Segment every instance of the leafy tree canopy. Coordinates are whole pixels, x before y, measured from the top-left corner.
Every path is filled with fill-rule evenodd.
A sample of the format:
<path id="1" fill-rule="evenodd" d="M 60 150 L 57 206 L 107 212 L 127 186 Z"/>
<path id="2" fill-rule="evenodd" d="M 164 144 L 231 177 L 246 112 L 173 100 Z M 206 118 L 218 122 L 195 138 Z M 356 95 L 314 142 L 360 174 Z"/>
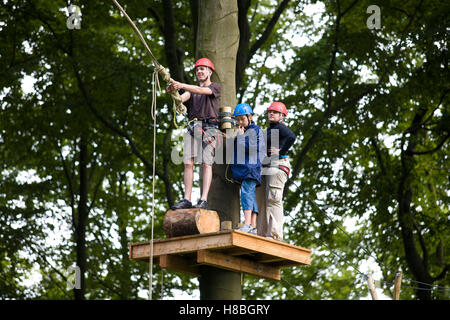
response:
<path id="1" fill-rule="evenodd" d="M 362 262 L 370 260 L 382 271 L 379 286 L 390 297 L 396 270 L 403 270 L 402 299 L 449 299 L 449 207 L 449 143 L 450 133 L 448 41 L 449 3 L 434 0 L 380 1 L 381 29 L 369 29 L 367 8 L 374 3 L 362 0 L 320 1 L 311 0 L 295 1 L 237 1 L 240 37 L 236 68 L 237 100 L 250 103 L 259 113 L 258 124 L 267 126 L 264 110 L 272 100 L 284 101 L 290 111 L 286 122 L 298 137 L 291 154 L 292 176 L 285 187 L 286 241 L 313 249 L 311 266 L 282 270 L 282 281 L 275 283 L 246 276 L 243 294 L 246 299 L 355 299 L 368 295 L 364 275 L 369 271 Z M 69 2 L 56 0 L 4 1 L 0 9 L 0 182 L 0 297 L 24 299 L 145 299 L 148 288 L 148 264 L 129 260 L 127 244 L 150 239 L 152 156 L 151 77 L 153 66 L 141 43 L 111 1 L 72 1 L 82 12 L 80 29 L 67 28 Z M 144 34 L 158 60 L 169 69 L 174 79 L 193 83 L 199 0 L 161 1 L 128 1 L 120 1 Z M 156 144 L 155 238 L 163 238 L 162 221 L 166 209 L 182 194 L 183 167 L 171 161 L 171 150 L 179 144 L 169 95 L 159 94 Z M 193 278 L 155 268 L 154 298 L 172 297 L 178 289 L 190 294 L 198 287 Z M 67 290 L 70 266 L 80 265 L 86 281 L 81 292 Z M 33 90 L 24 90 L 25 79 L 33 79 Z"/>

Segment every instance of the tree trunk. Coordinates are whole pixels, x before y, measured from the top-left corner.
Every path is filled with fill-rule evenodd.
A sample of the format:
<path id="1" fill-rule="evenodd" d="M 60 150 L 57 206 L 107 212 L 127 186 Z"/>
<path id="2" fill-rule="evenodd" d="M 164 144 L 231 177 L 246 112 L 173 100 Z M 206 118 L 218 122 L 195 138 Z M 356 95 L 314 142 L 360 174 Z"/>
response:
<path id="1" fill-rule="evenodd" d="M 170 72 L 173 79 L 177 79 L 179 81 L 184 82 L 184 76 L 182 66 L 183 64 L 181 60 L 183 55 L 179 55 L 176 43 L 175 20 L 172 2 L 171 0 L 162 1 L 164 28 L 163 26 L 164 42 L 165 50 L 164 50 Z"/>
<path id="2" fill-rule="evenodd" d="M 121 266 L 123 278 L 121 279 L 120 294 L 120 299 L 128 300 L 136 298 L 135 291 L 131 279 L 132 274 L 131 269 L 128 244 L 130 239 L 127 236 L 127 231 L 129 210 L 126 187 L 126 174 L 124 172 L 120 174 L 119 182 L 119 186 L 117 194 L 118 195 L 117 202 L 125 203 L 125 206 L 117 203 L 116 207 L 117 213 L 117 221 L 119 240 L 121 245 L 120 249 L 121 257 Z"/>
<path id="3" fill-rule="evenodd" d="M 79 200 L 77 214 L 75 222 L 76 258 L 76 264 L 80 269 L 80 289 L 74 288 L 74 294 L 75 300 L 85 300 L 85 282 L 86 260 L 86 230 L 88 214 L 87 203 L 87 190 L 88 186 L 87 177 L 87 145 L 86 138 L 82 135 L 80 142 L 80 150 L 79 173 L 80 184 L 79 191 Z"/>
<path id="4" fill-rule="evenodd" d="M 415 278 L 420 282 L 427 283 L 431 285 L 433 281 L 428 269 L 428 258 L 427 248 L 422 246 L 423 256 L 421 257 L 417 248 L 414 233 L 414 218 L 411 212 L 411 204 L 413 193 L 411 182 L 411 173 L 414 169 L 414 159 L 412 154 L 416 147 L 418 142 L 417 137 L 419 125 L 426 113 L 427 109 L 420 109 L 416 114 L 409 129 L 410 136 L 407 142 L 407 149 L 403 150 L 405 140 L 402 140 L 401 151 L 402 174 L 398 189 L 398 215 L 405 253 L 405 257 L 409 267 Z M 419 290 L 417 290 L 417 297 L 421 300 L 431 300 L 431 290 L 420 290 L 425 288 L 429 289 L 429 286 L 419 284 Z"/>
<path id="5" fill-rule="evenodd" d="M 236 88 L 235 84 L 236 57 L 239 40 L 238 15 L 237 1 L 205 0 L 199 0 L 198 29 L 196 47 L 196 58 L 207 57 L 213 61 L 216 71 L 212 79 L 221 83 L 222 89 L 221 102 L 220 106 L 229 106 L 234 107 L 236 103 Z M 217 211 L 221 221 L 232 220 L 234 227 L 239 221 L 240 208 L 238 188 L 226 182 L 225 175 L 226 164 L 214 164 L 213 169 L 213 178 L 207 201 L 209 209 Z M 229 299 L 236 300 L 241 299 L 241 278 L 240 273 L 232 272 L 210 267 L 202 267 L 199 281 L 201 299 Z"/>
<path id="6" fill-rule="evenodd" d="M 244 77 L 245 68 L 247 64 L 248 60 L 248 56 L 250 48 L 250 40 L 251 34 L 250 27 L 248 21 L 247 14 L 252 1 L 249 0 L 238 0 L 239 13 L 238 20 L 240 36 L 239 42 L 239 46 L 237 54 L 236 75 L 236 89 L 239 90 L 243 81 Z"/>
<path id="7" fill-rule="evenodd" d="M 200 271 L 201 275 L 200 280 L 200 300 L 240 300 L 242 297 L 241 278 L 241 274 L 236 272 L 216 268 L 207 266 L 201 266 Z"/>
<path id="8" fill-rule="evenodd" d="M 220 106 L 230 106 L 234 108 L 236 101 L 235 72 L 236 68 L 236 56 L 239 40 L 239 30 L 237 22 L 237 1 L 203 0 L 199 2 L 199 18 L 197 40 L 197 58 L 202 57 L 207 57 L 211 59 L 215 66 L 216 72 L 213 76 L 213 81 L 217 81 L 221 83 L 222 91 Z M 217 211 L 221 220 L 232 220 L 235 227 L 239 221 L 239 188 L 226 182 L 225 177 L 226 164 L 215 164 L 213 167 L 213 179 L 207 201 L 211 210 Z"/>

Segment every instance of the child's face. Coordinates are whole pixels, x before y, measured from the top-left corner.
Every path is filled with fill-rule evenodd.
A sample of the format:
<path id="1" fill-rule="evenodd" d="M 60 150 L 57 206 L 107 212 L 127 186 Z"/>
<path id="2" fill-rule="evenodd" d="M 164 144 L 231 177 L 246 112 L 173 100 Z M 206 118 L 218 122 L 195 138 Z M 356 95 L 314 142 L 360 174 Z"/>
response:
<path id="1" fill-rule="evenodd" d="M 248 115 L 249 118 L 247 118 L 247 115 L 239 115 L 235 117 L 235 118 L 239 127 L 245 127 L 249 125 L 249 119 L 251 119 L 251 115 Z"/>
<path id="2" fill-rule="evenodd" d="M 272 110 L 268 111 L 268 118 L 269 122 L 279 122 L 282 118 L 283 120 L 283 115 L 282 113 L 275 111 Z"/>

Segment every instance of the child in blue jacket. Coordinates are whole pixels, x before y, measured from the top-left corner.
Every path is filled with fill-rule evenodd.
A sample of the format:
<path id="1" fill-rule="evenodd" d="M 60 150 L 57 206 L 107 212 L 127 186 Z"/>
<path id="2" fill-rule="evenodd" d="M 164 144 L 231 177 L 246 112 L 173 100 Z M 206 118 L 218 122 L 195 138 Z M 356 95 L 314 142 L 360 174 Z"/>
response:
<path id="1" fill-rule="evenodd" d="M 241 184 L 241 206 L 244 213 L 244 225 L 237 230 L 257 234 L 256 224 L 258 209 L 256 199 L 256 187 L 261 184 L 261 162 L 264 157 L 264 141 L 262 131 L 259 126 L 252 121 L 252 109 L 247 103 L 241 103 L 236 106 L 233 114 L 239 127 L 238 135 L 236 136 L 234 146 L 234 158 L 231 167 L 231 178 Z"/>

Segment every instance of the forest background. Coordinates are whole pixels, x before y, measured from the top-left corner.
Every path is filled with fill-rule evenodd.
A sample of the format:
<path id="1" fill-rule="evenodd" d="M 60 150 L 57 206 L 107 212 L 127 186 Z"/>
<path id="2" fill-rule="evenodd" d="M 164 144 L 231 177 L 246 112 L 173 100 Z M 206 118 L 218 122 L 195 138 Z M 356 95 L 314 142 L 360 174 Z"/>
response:
<path id="1" fill-rule="evenodd" d="M 396 271 L 403 270 L 401 299 L 449 299 L 450 232 L 449 198 L 450 78 L 448 58 L 450 3 L 430 0 L 400 1 L 239 0 L 237 13 L 240 38 L 236 60 L 236 102 L 246 102 L 255 108 L 257 124 L 267 127 L 265 110 L 272 101 L 283 101 L 288 107 L 287 124 L 298 137 L 290 156 L 293 169 L 285 191 L 285 241 L 313 249 L 311 265 L 283 270 L 281 283 L 244 276 L 243 295 L 244 299 L 358 299 L 367 295 L 366 274 L 378 271 L 378 287 L 391 298 Z M 0 299 L 146 299 L 149 277 L 148 264 L 129 260 L 127 243 L 150 239 L 152 151 L 151 80 L 153 65 L 139 40 L 111 1 L 2 1 L 0 14 Z M 196 83 L 192 67 L 197 57 L 198 13 L 202 0 L 125 1 L 121 3 L 143 32 L 154 54 L 177 81 Z M 170 161 L 173 148 L 180 148 L 180 133 L 174 125 L 171 98 L 163 92 L 158 97 L 155 239 L 163 237 L 162 220 L 167 208 L 182 196 L 183 167 Z M 195 294 L 199 287 L 196 279 L 155 268 L 153 297 L 163 299 Z M 84 277 L 81 290 L 66 288 L 74 266 L 79 266 Z M 80 7 L 81 21 L 79 30 L 69 23 L 71 3 Z M 374 11 L 366 10 L 374 4 L 380 9 L 380 28 L 373 28 Z"/>

